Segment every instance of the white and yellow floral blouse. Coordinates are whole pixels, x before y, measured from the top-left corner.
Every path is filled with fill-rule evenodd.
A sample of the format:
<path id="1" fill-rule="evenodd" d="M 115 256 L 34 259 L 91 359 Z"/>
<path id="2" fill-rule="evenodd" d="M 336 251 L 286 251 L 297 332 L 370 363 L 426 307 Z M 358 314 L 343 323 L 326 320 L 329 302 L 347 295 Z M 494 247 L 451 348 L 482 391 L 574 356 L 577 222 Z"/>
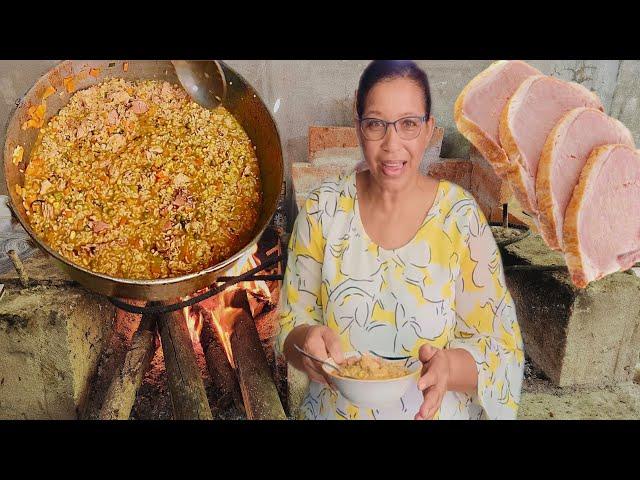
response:
<path id="1" fill-rule="evenodd" d="M 309 195 L 295 223 L 289 245 L 287 266 L 281 296 L 281 318 L 276 350 L 281 353 L 284 341 L 293 328 L 301 324 L 326 325 L 338 333 L 344 350 L 417 357 L 420 346 L 427 343 L 439 348 L 462 348 L 471 353 L 478 366 L 478 390 L 472 395 L 448 391 L 435 418 L 446 419 L 508 419 L 516 417 L 522 383 L 524 361 L 523 346 L 513 301 L 506 287 L 501 258 L 491 231 L 474 198 L 460 186 L 444 180 L 440 181 L 434 203 L 414 238 L 402 248 L 389 250 L 379 247 L 367 236 L 360 219 L 354 172 L 337 179 L 326 181 Z M 417 387 L 412 387 L 397 404 L 381 409 L 359 408 L 325 385 L 310 381 L 309 390 L 300 408 L 301 416 L 307 419 L 413 419 L 424 399 Z"/>

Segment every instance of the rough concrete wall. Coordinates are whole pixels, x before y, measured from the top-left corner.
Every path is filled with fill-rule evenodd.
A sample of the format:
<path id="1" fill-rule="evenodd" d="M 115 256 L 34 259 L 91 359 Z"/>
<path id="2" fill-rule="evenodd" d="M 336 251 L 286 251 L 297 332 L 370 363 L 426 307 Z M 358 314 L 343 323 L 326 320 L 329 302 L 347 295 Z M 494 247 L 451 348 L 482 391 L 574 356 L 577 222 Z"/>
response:
<path id="1" fill-rule="evenodd" d="M 288 162 L 305 161 L 307 129 L 310 124 L 345 126 L 352 124 L 352 103 L 359 76 L 367 64 L 368 60 L 356 61 L 337 60 L 333 61 L 231 61 L 227 63 L 246 78 L 259 92 L 264 101 L 273 111 L 276 101 L 280 99 L 279 109 L 274 115 L 283 140 L 283 146 Z M 438 124 L 446 130 L 442 156 L 449 158 L 466 158 L 469 143 L 457 132 L 453 119 L 453 105 L 458 94 L 471 79 L 490 64 L 493 60 L 419 60 L 418 64 L 428 73 L 432 90 L 433 112 Z M 614 94 L 620 61 L 614 60 L 574 61 L 564 60 L 527 61 L 546 74 L 577 82 L 597 92 L 608 111 Z"/>
<path id="2" fill-rule="evenodd" d="M 640 146 L 640 61 L 633 61 L 625 60 L 621 62 L 615 87 L 615 91 L 610 111 L 612 115 L 624 123 L 633 133 L 636 144 Z"/>
<path id="3" fill-rule="evenodd" d="M 256 89 L 273 114 L 279 129 L 283 145 L 286 178 L 290 177 L 290 163 L 307 160 L 307 130 L 310 125 L 324 125 L 345 126 L 352 125 L 353 95 L 360 75 L 369 60 L 228 60 L 227 63 L 249 81 Z M 596 60 L 537 60 L 529 62 L 544 73 L 583 84 L 599 94 L 607 110 L 627 124 L 636 137 L 640 138 L 640 120 L 638 116 L 638 76 L 640 61 Z M 442 156 L 449 158 L 468 158 L 468 142 L 457 132 L 453 120 L 453 105 L 457 96 L 466 83 L 490 64 L 492 60 L 419 60 L 418 64 L 428 72 L 432 88 L 433 112 L 439 126 L 445 128 Z M 57 62 L 56 61 L 0 61 L 0 126 L 4 127 L 8 115 L 15 102 L 35 81 L 41 74 Z M 0 193 L 5 193 L 4 178 L 1 182 Z M 4 128 L 0 132 L 0 142 L 4 142 Z M 290 182 L 286 184 L 290 196 Z"/>

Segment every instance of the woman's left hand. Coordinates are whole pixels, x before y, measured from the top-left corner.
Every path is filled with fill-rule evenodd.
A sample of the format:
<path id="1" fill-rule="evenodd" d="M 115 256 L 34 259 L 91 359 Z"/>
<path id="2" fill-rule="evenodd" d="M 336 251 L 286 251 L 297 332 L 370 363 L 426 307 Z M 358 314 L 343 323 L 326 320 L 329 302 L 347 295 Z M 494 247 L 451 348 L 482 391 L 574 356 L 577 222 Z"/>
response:
<path id="1" fill-rule="evenodd" d="M 440 407 L 444 396 L 448 388 L 448 384 L 450 375 L 450 363 L 445 351 L 426 344 L 419 349 L 419 359 L 423 364 L 422 375 L 418 382 L 418 388 L 423 392 L 424 400 L 418 412 L 414 418 L 416 420 L 423 420 L 432 419 Z"/>

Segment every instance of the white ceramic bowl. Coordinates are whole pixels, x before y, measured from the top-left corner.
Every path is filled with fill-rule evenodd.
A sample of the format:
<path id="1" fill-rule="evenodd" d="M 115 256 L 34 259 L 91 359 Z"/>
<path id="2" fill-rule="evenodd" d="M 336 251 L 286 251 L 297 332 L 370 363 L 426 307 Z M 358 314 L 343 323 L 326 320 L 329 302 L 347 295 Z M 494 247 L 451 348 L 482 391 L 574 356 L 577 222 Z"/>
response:
<path id="1" fill-rule="evenodd" d="M 402 397 L 412 385 L 416 384 L 420 376 L 422 364 L 418 361 L 413 361 L 408 368 L 410 373 L 402 377 L 380 380 L 369 380 L 348 378 L 339 376 L 333 368 L 323 365 L 323 369 L 330 377 L 333 383 L 343 396 L 357 406 L 368 408 L 380 408 L 391 405 Z M 360 352 L 345 352 L 345 359 L 360 356 Z M 398 355 L 392 353 L 388 354 L 380 352 L 380 355 L 393 357 Z M 393 361 L 385 360 L 394 363 L 406 364 L 406 360 Z M 329 357 L 326 362 L 336 365 L 335 361 Z"/>

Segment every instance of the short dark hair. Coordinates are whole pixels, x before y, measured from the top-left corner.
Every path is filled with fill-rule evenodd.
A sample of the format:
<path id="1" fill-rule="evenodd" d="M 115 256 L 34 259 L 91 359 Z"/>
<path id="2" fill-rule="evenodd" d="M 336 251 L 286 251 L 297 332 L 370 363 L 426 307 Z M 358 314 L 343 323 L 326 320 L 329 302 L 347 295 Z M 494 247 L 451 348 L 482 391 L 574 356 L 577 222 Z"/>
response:
<path id="1" fill-rule="evenodd" d="M 412 80 L 423 90 L 425 105 L 426 118 L 430 119 L 431 101 L 431 96 L 428 78 L 426 72 L 419 67 L 415 62 L 408 60 L 373 60 L 365 69 L 361 75 L 356 96 L 356 110 L 359 120 L 363 116 L 366 99 L 369 92 L 378 82 L 400 78 L 408 78 Z"/>

